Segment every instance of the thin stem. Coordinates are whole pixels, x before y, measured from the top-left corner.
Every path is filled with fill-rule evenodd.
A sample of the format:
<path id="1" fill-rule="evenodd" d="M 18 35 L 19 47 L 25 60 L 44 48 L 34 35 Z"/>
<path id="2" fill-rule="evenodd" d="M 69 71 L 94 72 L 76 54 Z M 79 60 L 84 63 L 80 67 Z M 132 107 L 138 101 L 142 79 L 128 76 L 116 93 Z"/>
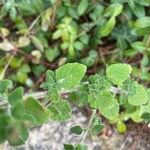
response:
<path id="1" fill-rule="evenodd" d="M 88 131 L 91 126 L 91 125 L 96 114 L 96 110 L 93 110 L 92 114 L 90 119 L 86 130 L 83 136 L 81 143 L 84 143 L 87 137 L 89 131 Z"/>
<path id="2" fill-rule="evenodd" d="M 150 45 L 150 36 L 149 34 L 145 47 L 146 45 L 146 51 L 147 49 Z"/>
<path id="3" fill-rule="evenodd" d="M 47 10 L 46 10 L 42 12 L 31 24 L 27 32 L 24 36 L 25 37 L 27 37 L 30 32 L 34 26 L 40 18 Z"/>
<path id="4" fill-rule="evenodd" d="M 94 26 L 95 27 L 98 22 L 105 18 L 105 16 L 101 17 L 96 21 L 87 29 L 79 34 L 76 38 L 76 39 L 80 37 L 91 30 Z"/>
<path id="5" fill-rule="evenodd" d="M 11 56 L 8 62 L 5 66 L 0 76 L 0 80 L 2 80 L 4 78 L 5 74 L 5 73 L 11 62 L 16 53 L 16 50 Z"/>
<path id="6" fill-rule="evenodd" d="M 24 99 L 26 99 L 28 97 L 34 97 L 36 99 L 41 99 L 46 97 L 48 93 L 47 91 L 42 91 L 40 92 L 31 93 L 27 93 L 24 95 Z"/>
<path id="7" fill-rule="evenodd" d="M 30 93 L 25 93 L 24 98 L 24 99 L 28 97 L 33 97 L 37 99 L 41 99 L 47 97 L 48 92 L 46 91 L 42 91 L 38 92 Z M 126 94 L 128 94 L 127 91 L 123 90 L 120 88 L 115 87 L 111 87 L 110 90 L 112 93 L 119 94 L 122 92 Z M 65 91 L 61 92 L 61 95 L 66 94 L 67 94 L 73 91 L 77 91 L 77 89 L 73 89 L 75 90 Z M 86 82 L 85 83 L 86 85 Z"/>

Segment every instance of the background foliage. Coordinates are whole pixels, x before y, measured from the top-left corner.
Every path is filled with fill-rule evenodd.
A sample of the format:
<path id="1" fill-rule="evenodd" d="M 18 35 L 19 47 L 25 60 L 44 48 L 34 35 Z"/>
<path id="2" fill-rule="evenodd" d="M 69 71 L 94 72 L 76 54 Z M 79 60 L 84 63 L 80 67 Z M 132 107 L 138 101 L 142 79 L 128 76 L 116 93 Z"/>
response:
<path id="1" fill-rule="evenodd" d="M 149 70 L 150 60 L 150 0 L 107 0 L 52 0 L 0 0 L 0 99 L 7 99 L 11 106 L 11 111 L 13 118 L 1 115 L 2 124 L 12 124 L 11 129 L 0 128 L 0 133 L 5 136 L 0 137 L 0 142 L 6 139 L 12 144 L 16 145 L 22 143 L 28 136 L 27 128 L 31 120 L 33 124 L 38 125 L 44 122 L 49 118 L 56 120 L 63 121 L 69 118 L 71 110 L 70 105 L 67 101 L 64 101 L 60 94 L 69 93 L 69 100 L 75 99 L 79 106 L 87 105 L 86 99 L 92 108 L 101 110 L 102 115 L 115 124 L 121 133 L 125 132 L 126 128 L 124 122 L 130 118 L 136 122 L 149 121 L 150 116 L 149 97 L 149 90 L 144 88 L 149 88 L 150 74 Z M 48 105 L 46 108 L 39 102 L 31 96 L 24 98 L 23 93 L 23 88 L 18 86 L 25 87 L 24 91 L 34 91 L 42 88 L 47 90 L 48 94 L 48 98 L 52 100 L 52 105 Z M 121 88 L 124 92 L 114 95 L 108 90 L 113 87 Z M 98 124 L 93 125 L 93 131 L 97 133 L 103 126 L 100 120 Z M 18 140 L 14 141 L 10 134 L 8 137 L 9 130 L 13 130 L 12 135 L 17 132 Z M 83 132 L 81 128 L 77 126 L 72 129 L 73 133 L 77 128 L 77 133 Z M 19 87 L 12 92 L 12 80 L 14 87 Z M 79 86 L 80 92 L 76 92 L 76 86 Z M 105 109 L 103 105 L 109 106 L 109 109 Z M 126 91 L 128 91 L 128 97 L 126 101 Z M 104 102 L 99 103 L 99 99 L 103 99 Z M 92 75 L 88 80 L 85 71 L 87 75 Z M 23 112 L 22 114 L 18 108 L 22 108 Z M 80 85 L 82 77 L 84 82 Z M 41 113 L 41 118 L 36 115 Z M 12 128 L 17 124 L 17 129 Z M 98 73 L 104 74 L 106 73 L 106 77 Z M 6 78 L 11 80 L 1 80 Z M 71 62 L 78 62 L 82 64 L 74 63 Z M 23 122 L 27 119 L 29 122 Z M 89 84 L 87 87 L 87 80 Z M 19 137 L 21 134 L 21 140 Z"/>
<path id="2" fill-rule="evenodd" d="M 150 27 L 149 8 L 150 4 L 149 0 L 110 0 L 105 1 L 85 0 L 80 1 L 62 0 L 20 0 L 1 0 L 0 27 L 0 33 L 1 37 L 0 48 L 1 49 L 0 54 L 1 57 L 0 62 L 0 69 L 2 73 L 5 64 L 10 60 L 11 55 L 15 55 L 10 62 L 9 71 L 7 71 L 8 77 L 17 83 L 25 85 L 32 88 L 37 88 L 43 78 L 42 76 L 46 69 L 51 69 L 56 68 L 67 62 L 72 62 L 77 61 L 89 66 L 89 73 L 94 73 L 100 70 L 102 71 L 104 67 L 112 63 L 121 62 L 132 64 L 133 67 L 134 77 L 148 84 L 149 79 L 149 57 L 150 35 L 149 37 Z M 33 84 L 37 78 L 41 79 L 37 84 Z"/>

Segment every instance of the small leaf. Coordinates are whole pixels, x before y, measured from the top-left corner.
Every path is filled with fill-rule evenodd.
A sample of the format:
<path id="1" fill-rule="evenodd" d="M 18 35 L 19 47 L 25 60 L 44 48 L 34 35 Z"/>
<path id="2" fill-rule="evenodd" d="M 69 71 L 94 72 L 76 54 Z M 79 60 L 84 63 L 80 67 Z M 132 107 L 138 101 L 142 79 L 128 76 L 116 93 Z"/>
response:
<path id="1" fill-rule="evenodd" d="M 16 89 L 8 95 L 8 100 L 13 108 L 14 107 L 19 103 L 22 102 L 23 98 L 23 87 L 22 89 L 21 87 Z"/>
<path id="2" fill-rule="evenodd" d="M 27 139 L 29 134 L 28 135 L 28 130 L 24 127 L 18 122 L 13 122 L 11 131 L 7 139 L 10 145 L 15 146 L 24 144 Z"/>
<path id="3" fill-rule="evenodd" d="M 76 150 L 88 150 L 88 149 L 87 145 L 79 144 L 78 144 L 75 149 Z"/>
<path id="4" fill-rule="evenodd" d="M 131 117 L 131 118 L 135 123 L 139 123 L 143 121 L 142 114 L 142 112 L 140 108 L 139 107 L 136 111 L 130 114 L 129 113 L 129 117 Z"/>
<path id="5" fill-rule="evenodd" d="M 15 118 L 20 119 L 24 117 L 24 113 L 23 100 L 23 87 L 22 89 L 21 87 L 16 89 L 8 95 L 8 100 L 11 105 L 11 108 L 12 114 Z"/>
<path id="6" fill-rule="evenodd" d="M 79 16 L 83 15 L 85 12 L 88 6 L 88 2 L 89 4 L 88 0 L 81 0 L 78 6 L 77 11 Z"/>
<path id="7" fill-rule="evenodd" d="M 31 55 L 35 57 L 32 59 L 32 62 L 35 64 L 39 64 L 40 62 L 40 60 L 42 56 L 41 52 L 39 50 L 35 50 L 31 52 Z"/>
<path id="8" fill-rule="evenodd" d="M 79 135 L 82 133 L 83 129 L 79 126 L 75 126 L 71 128 L 71 132 L 76 134 Z"/>
<path id="9" fill-rule="evenodd" d="M 139 17 L 144 17 L 145 15 L 145 11 L 144 7 L 138 4 L 136 4 L 135 7 L 130 8 L 132 9 L 132 11 L 136 17 L 141 18 Z"/>
<path id="10" fill-rule="evenodd" d="M 3 27 L 1 29 L 0 27 L 0 31 L 3 37 L 7 37 L 9 34 L 10 33 L 8 29 Z"/>
<path id="11" fill-rule="evenodd" d="M 64 150 L 74 150 L 74 149 L 73 145 L 69 144 L 64 144 Z"/>
<path id="12" fill-rule="evenodd" d="M 74 43 L 75 50 L 76 49 L 81 51 L 82 50 L 84 46 L 83 45 L 80 41 L 77 41 L 75 42 Z"/>
<path id="13" fill-rule="evenodd" d="M 4 79 L 6 80 L 0 80 L 0 93 L 5 93 L 7 90 L 12 88 L 13 86 L 13 84 L 11 80 L 10 80 Z"/>
<path id="14" fill-rule="evenodd" d="M 18 47 L 25 47 L 29 45 L 30 43 L 30 39 L 27 37 L 21 36 L 18 41 Z"/>
<path id="15" fill-rule="evenodd" d="M 131 45 L 133 49 L 139 52 L 143 53 L 146 49 L 145 44 L 142 42 L 138 41 L 131 44 Z"/>
<path id="16" fill-rule="evenodd" d="M 10 51 L 15 49 L 15 47 L 6 39 L 4 39 L 4 41 L 0 43 L 0 49 L 4 50 L 5 51 Z"/>
<path id="17" fill-rule="evenodd" d="M 150 17 L 148 16 L 143 16 L 145 17 L 140 17 L 140 18 L 136 20 L 135 25 L 136 28 L 145 28 L 149 26 L 150 26 Z"/>
<path id="18" fill-rule="evenodd" d="M 46 32 L 46 30 L 47 32 L 51 22 L 52 8 L 48 8 L 50 9 L 47 9 L 45 13 L 42 17 L 42 21 L 41 26 L 42 31 Z"/>
<path id="19" fill-rule="evenodd" d="M 46 82 L 42 83 L 41 87 L 44 89 L 47 89 L 48 91 L 52 90 L 55 84 L 55 75 L 53 71 L 51 70 L 47 70 L 46 75 Z"/>
<path id="20" fill-rule="evenodd" d="M 54 32 L 52 38 L 53 39 L 55 40 L 56 39 L 60 38 L 62 35 L 62 30 L 58 30 Z"/>
<path id="21" fill-rule="evenodd" d="M 70 44 L 68 48 L 68 53 L 70 57 L 74 58 L 76 55 L 75 50 L 73 44 Z"/>
<path id="22" fill-rule="evenodd" d="M 147 94 L 143 86 L 136 83 L 135 82 L 135 86 L 133 94 L 132 92 L 130 96 L 130 93 L 128 97 L 128 101 L 131 105 L 138 106 L 139 106 L 143 104 L 146 104 L 148 97 L 147 99 Z"/>
<path id="23" fill-rule="evenodd" d="M 17 81 L 23 84 L 25 84 L 25 83 L 28 78 L 28 77 L 27 73 L 25 73 L 21 71 L 18 70 L 17 73 L 16 78 L 17 76 Z"/>
<path id="24" fill-rule="evenodd" d="M 70 105 L 67 101 L 63 100 L 61 100 L 57 103 L 55 103 L 47 108 L 49 109 L 49 110 L 51 114 L 52 114 L 51 119 L 58 121 L 65 121 L 71 117 L 71 109 Z"/>
<path id="25" fill-rule="evenodd" d="M 123 123 L 120 119 L 117 123 L 117 131 L 122 134 L 126 132 L 127 128 L 125 124 L 126 123 Z"/>
<path id="26" fill-rule="evenodd" d="M 24 105 L 26 113 L 33 115 L 35 117 L 36 121 L 37 124 L 41 124 L 47 122 L 51 116 L 51 114 L 48 109 L 44 108 L 44 106 L 37 100 L 31 97 L 29 97 L 25 100 L 24 101 Z"/>
<path id="27" fill-rule="evenodd" d="M 17 15 L 17 9 L 16 8 L 12 6 L 10 9 L 9 14 L 9 15 L 11 19 L 11 20 L 15 20 Z"/>
<path id="28" fill-rule="evenodd" d="M 136 28 L 138 34 L 141 35 L 149 34 L 150 32 L 150 17 L 146 16 L 142 17 L 140 17 L 140 18 L 136 20 L 135 24 L 135 28 Z"/>
<path id="29" fill-rule="evenodd" d="M 7 137 L 9 136 L 11 129 L 10 124 L 12 123 L 12 119 L 9 115 L 4 112 L 3 113 L 1 109 L 0 114 L 0 134 L 1 132 L 0 137 L 0 142 L 1 144 L 6 141 Z"/>
<path id="30" fill-rule="evenodd" d="M 122 11 L 123 9 L 123 5 L 118 3 L 113 3 L 115 4 L 111 4 L 106 10 L 105 9 L 104 16 L 108 16 L 115 17 L 119 15 Z"/>
<path id="31" fill-rule="evenodd" d="M 95 125 L 92 129 L 92 133 L 95 134 L 99 134 L 102 130 L 104 127 L 104 125 L 102 124 L 97 124 L 99 125 Z"/>
<path id="32" fill-rule="evenodd" d="M 116 118 L 118 116 L 119 110 L 119 105 L 116 99 L 114 99 L 114 98 L 108 91 L 104 91 L 96 95 L 92 92 L 90 94 L 88 100 L 91 106 L 97 109 L 99 109 L 99 110 L 102 114 L 102 115 L 108 119 L 112 120 Z"/>
<path id="33" fill-rule="evenodd" d="M 13 57 L 13 58 L 10 63 L 11 68 L 16 69 L 20 67 L 22 63 L 23 59 L 18 57 Z"/>
<path id="34" fill-rule="evenodd" d="M 49 62 L 53 62 L 60 54 L 60 52 L 58 48 L 53 48 L 55 49 L 49 48 L 45 50 L 45 55 L 47 59 Z"/>
<path id="35" fill-rule="evenodd" d="M 143 117 L 141 118 L 148 122 L 150 121 L 150 113 L 143 113 L 141 117 Z"/>
<path id="36" fill-rule="evenodd" d="M 132 69 L 130 65 L 126 64 L 112 64 L 114 65 L 110 65 L 106 70 L 106 74 L 108 78 L 109 78 L 111 82 L 117 85 L 121 85 L 124 81 L 128 79 L 131 73 Z"/>
<path id="37" fill-rule="evenodd" d="M 76 63 L 70 63 L 66 64 L 56 70 L 55 75 L 56 73 L 56 79 L 64 89 L 70 89 L 75 87 L 80 84 L 81 80 L 84 76 L 86 71 L 86 66 L 82 64 Z"/>
<path id="38" fill-rule="evenodd" d="M 105 22 L 107 23 L 105 24 L 100 28 L 100 32 L 99 32 L 101 37 L 104 37 L 109 35 L 112 31 L 115 26 L 116 22 L 116 21 L 115 17 L 111 17 L 108 21 L 109 22 Z"/>
<path id="39" fill-rule="evenodd" d="M 98 93 L 99 93 L 104 90 L 108 90 L 109 91 L 110 90 L 112 86 L 110 82 L 109 82 L 107 78 L 99 74 L 95 74 L 95 75 L 90 76 L 90 80 L 89 89 L 92 93 L 92 91 Z"/>
<path id="40" fill-rule="evenodd" d="M 32 35 L 31 40 L 32 42 L 36 48 L 42 52 L 44 51 L 44 48 L 41 42 L 37 37 L 33 36 Z"/>

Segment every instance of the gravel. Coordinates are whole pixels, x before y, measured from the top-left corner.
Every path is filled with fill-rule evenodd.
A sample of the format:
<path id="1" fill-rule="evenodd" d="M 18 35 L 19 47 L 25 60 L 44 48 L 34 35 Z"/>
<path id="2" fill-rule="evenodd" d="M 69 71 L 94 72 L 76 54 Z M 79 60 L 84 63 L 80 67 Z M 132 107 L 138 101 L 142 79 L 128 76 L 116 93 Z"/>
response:
<path id="1" fill-rule="evenodd" d="M 25 144 L 17 147 L 12 147 L 7 143 L 4 144 L 4 150 L 64 150 L 63 144 L 79 144 L 82 140 L 83 135 L 82 134 L 78 136 L 70 132 L 71 127 L 76 125 L 80 125 L 82 128 L 87 127 L 88 121 L 87 117 L 85 116 L 79 108 L 75 107 L 73 109 L 73 113 L 72 118 L 67 121 L 62 123 L 54 121 L 50 121 L 47 123 L 42 125 L 42 126 L 31 129 L 30 132 L 29 137 Z M 101 136 L 97 137 L 94 139 L 88 136 L 89 137 L 85 140 L 85 144 L 87 144 L 88 148 L 88 150 L 131 150 L 129 149 L 136 150 L 149 150 L 150 148 L 150 140 L 149 135 L 150 131 L 148 128 L 146 131 L 144 127 L 142 131 L 142 126 L 138 125 L 134 126 L 134 124 L 129 128 L 129 132 L 128 132 L 124 135 L 118 134 L 112 127 L 112 135 L 108 137 L 109 136 Z M 149 140 L 144 140 L 147 138 Z M 138 139 L 136 138 L 134 137 L 138 137 Z"/>
<path id="2" fill-rule="evenodd" d="M 42 125 L 42 126 L 31 129 L 30 132 L 28 140 L 26 141 L 24 145 L 17 147 L 12 147 L 7 143 L 5 143 L 4 148 L 4 150 L 63 150 L 63 144 L 76 144 L 80 143 L 82 139 L 82 135 L 76 135 L 72 133 L 70 133 L 70 130 L 72 126 L 79 125 L 83 127 L 86 127 L 87 123 L 87 119 L 76 107 L 74 108 L 73 109 L 73 113 L 72 118 L 67 121 L 62 123 L 54 121 L 50 121 L 47 123 Z M 92 141 L 88 139 L 84 142 L 88 145 L 88 149 L 91 150 L 100 150 L 101 148 L 100 143 L 99 145 L 96 141 Z"/>

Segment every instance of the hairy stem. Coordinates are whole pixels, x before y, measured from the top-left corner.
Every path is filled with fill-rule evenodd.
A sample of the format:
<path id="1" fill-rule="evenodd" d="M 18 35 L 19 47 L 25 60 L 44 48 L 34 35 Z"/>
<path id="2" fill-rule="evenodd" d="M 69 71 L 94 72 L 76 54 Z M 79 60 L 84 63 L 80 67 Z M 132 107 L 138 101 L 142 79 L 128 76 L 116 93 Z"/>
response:
<path id="1" fill-rule="evenodd" d="M 47 91 L 41 91 L 41 92 L 27 93 L 24 95 L 24 99 L 26 99 L 28 97 L 33 97 L 37 99 L 41 99 L 46 97 L 48 93 Z"/>
<path id="2" fill-rule="evenodd" d="M 93 110 L 92 114 L 89 121 L 87 128 L 83 136 L 81 143 L 85 143 L 84 142 L 86 139 L 89 131 L 88 131 L 91 126 L 92 123 L 96 113 L 96 110 Z"/>

